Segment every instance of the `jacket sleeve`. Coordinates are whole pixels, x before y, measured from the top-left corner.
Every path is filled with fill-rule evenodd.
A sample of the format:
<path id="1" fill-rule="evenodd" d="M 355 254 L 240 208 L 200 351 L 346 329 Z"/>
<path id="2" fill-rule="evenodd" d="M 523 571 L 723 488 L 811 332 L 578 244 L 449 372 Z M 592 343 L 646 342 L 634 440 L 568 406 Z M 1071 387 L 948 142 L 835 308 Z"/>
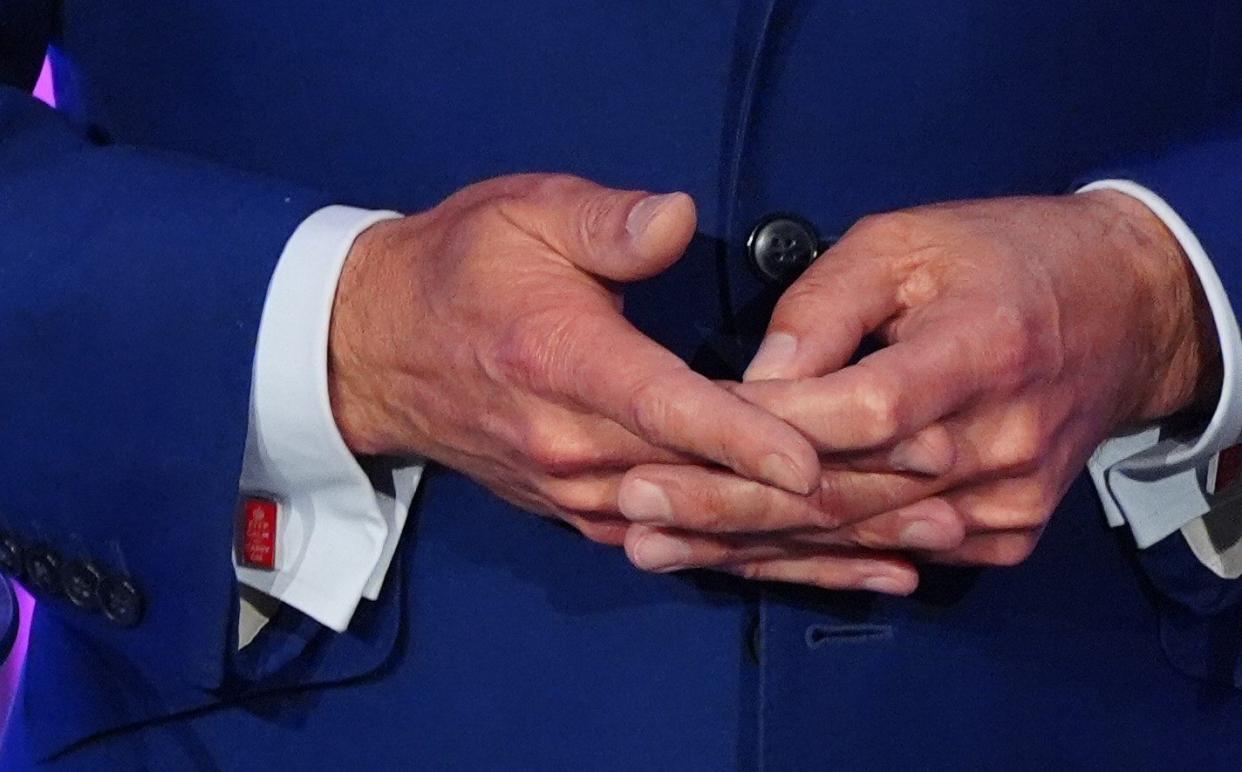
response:
<path id="1" fill-rule="evenodd" d="M 71 702 L 98 690 L 100 704 L 58 705 L 49 709 L 97 715 L 96 729 L 174 710 L 185 695 L 221 684 L 236 611 L 235 573 L 230 559 L 244 446 L 256 333 L 273 267 L 300 221 L 331 202 L 327 196 L 283 182 L 141 148 L 96 145 L 58 114 L 29 96 L 45 46 L 50 2 L 0 2 L 0 397 L 0 524 L 5 532 L 2 552 L 15 562 L 39 600 L 30 663 L 49 682 L 73 683 L 75 663 L 88 656 L 112 669 L 118 682 L 63 695 Z"/>

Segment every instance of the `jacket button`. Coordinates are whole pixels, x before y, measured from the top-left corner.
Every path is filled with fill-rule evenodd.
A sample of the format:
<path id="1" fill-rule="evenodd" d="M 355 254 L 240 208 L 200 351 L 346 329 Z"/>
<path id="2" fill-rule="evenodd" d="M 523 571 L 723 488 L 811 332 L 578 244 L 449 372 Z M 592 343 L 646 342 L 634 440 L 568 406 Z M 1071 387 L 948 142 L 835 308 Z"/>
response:
<path id="1" fill-rule="evenodd" d="M 61 572 L 61 581 L 62 589 L 67 598 L 76 606 L 84 610 L 95 610 L 100 606 L 99 589 L 101 574 L 91 563 L 79 560 L 75 560 L 68 563 Z"/>
<path id="2" fill-rule="evenodd" d="M 49 595 L 56 595 L 60 593 L 60 558 L 56 553 L 42 545 L 35 545 L 25 551 L 25 577 L 33 589 Z"/>
<path id="3" fill-rule="evenodd" d="M 24 549 L 22 543 L 15 537 L 9 534 L 0 534 L 0 571 L 11 578 L 21 578 L 24 571 Z"/>
<path id="4" fill-rule="evenodd" d="M 101 580 L 98 587 L 98 596 L 104 616 L 112 622 L 123 627 L 134 627 L 142 618 L 144 607 L 142 596 L 131 581 L 117 577 L 109 577 Z"/>
<path id="5" fill-rule="evenodd" d="M 763 218 L 752 230 L 747 242 L 747 247 L 750 263 L 767 282 L 774 284 L 789 284 L 813 262 L 821 251 L 819 237 L 814 227 L 804 219 L 791 214 L 776 214 Z"/>

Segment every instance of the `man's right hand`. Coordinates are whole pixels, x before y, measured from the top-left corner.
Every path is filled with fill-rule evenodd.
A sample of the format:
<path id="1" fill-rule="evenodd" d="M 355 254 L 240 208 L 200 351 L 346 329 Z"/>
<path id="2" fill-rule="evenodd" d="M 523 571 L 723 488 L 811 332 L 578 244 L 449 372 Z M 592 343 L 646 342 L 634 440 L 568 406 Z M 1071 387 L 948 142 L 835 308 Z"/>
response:
<path id="1" fill-rule="evenodd" d="M 333 308 L 329 352 L 329 387 L 334 416 L 347 444 L 355 454 L 421 455 L 467 473 L 504 498 L 527 509 L 560 517 L 594 540 L 622 544 L 628 523 L 617 514 L 618 487 L 625 471 L 639 464 L 695 460 L 722 465 L 745 477 L 805 495 L 820 483 L 818 457 L 808 441 L 788 425 L 690 370 L 684 362 L 637 331 L 622 317 L 619 284 L 652 276 L 666 269 L 684 252 L 696 228 L 694 203 L 682 193 L 658 196 L 606 188 L 565 175 L 520 175 L 494 179 L 465 188 L 427 212 L 374 225 L 358 238 L 345 264 Z"/>

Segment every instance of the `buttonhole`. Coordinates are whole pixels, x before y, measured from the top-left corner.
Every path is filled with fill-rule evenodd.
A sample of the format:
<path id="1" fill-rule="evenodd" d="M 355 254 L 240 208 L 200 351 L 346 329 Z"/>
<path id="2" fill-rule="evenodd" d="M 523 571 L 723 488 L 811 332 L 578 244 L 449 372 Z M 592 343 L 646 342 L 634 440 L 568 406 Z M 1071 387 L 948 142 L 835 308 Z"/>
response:
<path id="1" fill-rule="evenodd" d="M 805 635 L 806 642 L 808 649 L 816 649 L 830 644 L 876 642 L 887 641 L 893 639 L 893 629 L 890 625 L 867 624 L 832 625 L 821 624 L 815 624 L 807 627 Z"/>

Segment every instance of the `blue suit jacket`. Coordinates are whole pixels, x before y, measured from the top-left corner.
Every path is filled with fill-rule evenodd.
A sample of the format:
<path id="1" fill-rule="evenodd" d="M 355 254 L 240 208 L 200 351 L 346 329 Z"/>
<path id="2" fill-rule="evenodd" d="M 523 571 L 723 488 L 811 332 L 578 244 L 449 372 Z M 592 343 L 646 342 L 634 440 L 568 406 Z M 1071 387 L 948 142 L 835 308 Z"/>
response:
<path id="1" fill-rule="evenodd" d="M 124 628 L 45 589 L 35 622 L 25 688 L 3 762 L 15 770 L 43 758 L 65 768 L 805 769 L 978 768 L 1237 769 L 1242 762 L 1242 585 L 1214 579 L 1175 536 L 1140 555 L 1122 532 L 1109 531 L 1087 483 L 1072 487 L 1033 558 L 1013 570 L 931 570 L 909 600 L 762 586 L 702 574 L 650 576 L 631 569 L 621 554 L 511 507 L 450 469 L 430 473 L 382 596 L 338 636 L 287 609 L 242 654 L 235 654 L 236 591 L 230 557 L 255 332 L 273 262 L 299 221 L 327 202 L 418 211 L 471 181 L 522 170 L 568 171 L 614 186 L 692 192 L 701 208 L 700 234 L 677 267 L 633 290 L 626 310 L 639 326 L 705 371 L 725 375 L 761 332 L 775 294 L 745 267 L 744 236 L 765 213 L 795 211 L 831 235 L 866 213 L 950 198 L 1067 191 L 1075 180 L 1126 175 L 1164 195 L 1198 233 L 1236 302 L 1242 292 L 1242 6 L 1234 0 L 889 0 L 482 1 L 312 0 L 295 4 L 238 0 L 0 1 L 0 514 L 10 542 L 37 572 L 50 555 L 128 580 L 146 603 L 141 621 Z M 47 42 L 52 42 L 60 116 L 26 97 Z"/>

